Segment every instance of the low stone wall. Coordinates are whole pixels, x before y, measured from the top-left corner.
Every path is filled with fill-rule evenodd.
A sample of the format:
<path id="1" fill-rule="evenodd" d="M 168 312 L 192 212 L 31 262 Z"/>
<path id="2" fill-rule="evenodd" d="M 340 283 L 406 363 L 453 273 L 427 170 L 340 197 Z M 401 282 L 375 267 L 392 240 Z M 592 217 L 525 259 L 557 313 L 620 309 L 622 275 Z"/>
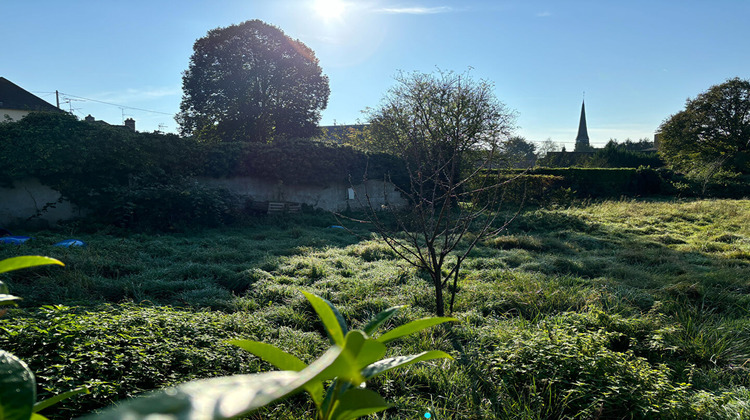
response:
<path id="1" fill-rule="evenodd" d="M 352 186 L 345 183 L 333 184 L 325 186 L 299 185 L 288 185 L 281 182 L 275 182 L 249 177 L 237 177 L 228 179 L 200 178 L 198 181 L 206 185 L 225 188 L 236 194 L 254 201 L 266 202 L 271 201 L 294 202 L 305 204 L 328 211 L 343 211 L 348 208 L 357 209 L 367 205 L 367 196 L 374 207 L 380 207 L 386 205 L 399 207 L 405 205 L 406 201 L 397 190 L 393 184 L 380 181 L 370 181 Z"/>
<path id="2" fill-rule="evenodd" d="M 220 188 L 225 188 L 236 194 L 254 201 L 264 202 L 275 201 L 292 202 L 305 204 L 328 211 L 343 211 L 349 209 L 357 209 L 367 205 L 367 196 L 373 207 L 390 206 L 400 207 L 408 203 L 392 184 L 381 181 L 369 181 L 352 187 L 344 182 L 327 186 L 299 185 L 290 185 L 247 177 L 236 177 L 227 179 L 201 178 L 196 180 L 205 185 Z M 66 201 L 58 202 L 60 193 L 42 184 L 35 178 L 15 182 L 13 188 L 0 188 L 0 226 L 10 226 L 28 223 L 29 218 L 33 218 L 36 224 L 53 223 L 78 217 L 85 211 Z M 56 204 L 41 212 L 50 203 Z"/>
<path id="3" fill-rule="evenodd" d="M 13 188 L 0 188 L 0 225 L 7 226 L 26 224 L 31 217 L 38 223 L 55 223 L 62 220 L 68 220 L 81 215 L 80 210 L 67 201 L 57 202 L 62 195 L 55 190 L 42 184 L 37 179 L 26 179 L 14 182 Z M 51 202 L 54 206 L 48 206 Z M 38 213 L 40 217 L 35 218 Z"/>

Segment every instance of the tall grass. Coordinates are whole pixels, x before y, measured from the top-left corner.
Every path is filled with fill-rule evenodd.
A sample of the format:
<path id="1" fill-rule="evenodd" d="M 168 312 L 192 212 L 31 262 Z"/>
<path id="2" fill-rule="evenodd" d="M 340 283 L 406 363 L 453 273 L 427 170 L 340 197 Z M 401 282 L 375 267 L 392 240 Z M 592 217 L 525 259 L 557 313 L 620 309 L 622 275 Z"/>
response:
<path id="1" fill-rule="evenodd" d="M 527 210 L 502 237 L 480 244 L 463 266 L 454 315 L 463 322 L 401 340 L 393 351 L 412 354 L 429 347 L 450 352 L 457 360 L 433 362 L 389 374 L 367 384 L 396 404 L 382 418 L 417 418 L 430 411 L 436 418 L 741 418 L 748 415 L 750 369 L 750 200 L 716 200 L 673 202 L 627 200 L 592 203 L 568 208 Z M 395 324 L 434 313 L 433 293 L 425 275 L 400 261 L 381 243 L 371 237 L 365 225 L 351 225 L 361 236 L 328 227 L 334 222 L 323 214 L 290 219 L 252 220 L 232 227 L 168 234 L 67 231 L 27 232 L 35 238 L 22 246 L 0 246 L 0 258 L 29 254 L 47 255 L 65 261 L 66 269 L 42 268 L 2 277 L 14 294 L 25 297 L 21 307 L 0 320 L 0 345 L 28 361 L 38 375 L 42 395 L 93 381 L 97 390 L 93 396 L 67 401 L 53 418 L 69 418 L 148 389 L 200 377 L 271 369 L 268 365 L 226 347 L 224 340 L 241 337 L 270 342 L 310 362 L 324 348 L 324 329 L 298 290 L 311 291 L 333 302 L 355 328 L 390 305 L 409 304 Z M 257 418 L 300 418 L 312 413 L 303 399 L 295 399 L 256 414 Z M 57 248 L 49 245 L 73 236 L 90 244 L 85 248 Z"/>

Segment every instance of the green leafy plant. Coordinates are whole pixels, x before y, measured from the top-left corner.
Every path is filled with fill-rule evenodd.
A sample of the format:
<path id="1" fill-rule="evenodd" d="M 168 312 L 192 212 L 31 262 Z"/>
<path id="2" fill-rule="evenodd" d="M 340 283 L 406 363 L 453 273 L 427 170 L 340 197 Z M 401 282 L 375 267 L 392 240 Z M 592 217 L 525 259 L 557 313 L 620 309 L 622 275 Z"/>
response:
<path id="1" fill-rule="evenodd" d="M 9 420 L 46 419 L 38 412 L 72 396 L 89 392 L 87 388 L 82 387 L 63 393 L 42 401 L 36 402 L 36 381 L 33 374 L 24 362 L 9 352 L 0 350 L 0 400 L 0 419 Z M 52 258 L 37 256 L 23 256 L 0 260 L 0 273 L 8 272 L 25 268 L 46 265 L 65 265 L 61 262 Z M 20 298 L 10 294 L 6 285 L 0 280 L 0 306 L 15 305 Z"/>
<path id="2" fill-rule="evenodd" d="M 340 420 L 353 419 L 387 409 L 391 406 L 377 393 L 364 387 L 366 381 L 390 370 L 423 361 L 441 358 L 453 359 L 448 353 L 435 350 L 404 356 L 384 358 L 387 343 L 439 324 L 458 320 L 447 317 L 437 317 L 415 320 L 374 337 L 377 330 L 400 310 L 402 306 L 390 308 L 378 314 L 361 330 L 349 329 L 342 315 L 330 302 L 311 293 L 303 292 L 321 320 L 332 345 L 322 356 L 308 365 L 298 358 L 270 344 L 249 340 L 233 340 L 229 343 L 248 351 L 282 370 L 248 375 L 238 375 L 194 381 L 169 389 L 155 392 L 103 412 L 97 418 L 143 418 L 154 415 L 164 418 L 202 418 L 223 419 L 241 416 L 280 399 L 305 390 L 315 403 L 318 420 Z M 323 386 L 330 381 L 326 390 Z"/>

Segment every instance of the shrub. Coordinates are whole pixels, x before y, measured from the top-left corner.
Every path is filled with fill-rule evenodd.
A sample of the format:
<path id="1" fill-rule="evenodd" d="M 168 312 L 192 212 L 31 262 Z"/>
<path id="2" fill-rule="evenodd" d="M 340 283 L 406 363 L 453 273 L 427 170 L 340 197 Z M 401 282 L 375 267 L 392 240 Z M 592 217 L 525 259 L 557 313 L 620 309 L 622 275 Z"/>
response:
<path id="1" fill-rule="evenodd" d="M 379 394 L 362 386 L 366 381 L 397 368 L 428 360 L 452 357 L 445 352 L 434 350 L 406 356 L 399 356 L 382 359 L 386 353 L 386 344 L 438 324 L 457 320 L 453 318 L 425 318 L 402 325 L 375 337 L 375 332 L 403 307 L 394 307 L 379 313 L 361 330 L 350 330 L 339 311 L 328 301 L 312 294 L 303 292 L 320 318 L 331 343 L 331 348 L 317 359 L 308 365 L 298 358 L 272 345 L 252 340 L 233 340 L 229 342 L 251 353 L 282 370 L 252 375 L 238 375 L 197 381 L 180 385 L 174 389 L 159 392 L 122 404 L 103 413 L 103 418 L 139 418 L 143 416 L 175 416 L 187 418 L 224 419 L 236 418 L 295 393 L 306 391 L 314 402 L 318 420 L 348 420 L 385 410 L 389 407 Z M 324 384 L 329 384 L 325 391 Z"/>
<path id="2" fill-rule="evenodd" d="M 100 202 L 93 208 L 95 217 L 106 223 L 112 223 L 122 227 L 144 227 L 162 229 L 172 229 L 189 225 L 216 226 L 230 222 L 235 219 L 240 199 L 225 189 L 211 188 L 192 181 L 176 179 L 168 183 L 150 184 L 146 183 L 129 187 L 113 186 L 103 190 L 103 194 L 108 198 L 106 204 Z"/>
<path id="3" fill-rule="evenodd" d="M 651 365 L 646 359 L 636 356 L 632 350 L 625 350 L 621 344 L 623 334 L 602 329 L 591 330 L 567 323 L 563 324 L 542 324 L 539 328 L 522 332 L 513 339 L 498 344 L 491 360 L 493 373 L 501 388 L 501 399 L 499 403 L 514 406 L 513 401 L 517 401 L 528 407 L 535 407 L 541 416 L 548 418 L 621 418 L 626 414 L 632 418 L 647 418 L 655 416 L 670 417 L 685 409 L 686 404 L 684 391 L 689 388 L 689 384 L 676 384 L 671 381 L 672 371 L 664 365 Z"/>
<path id="4" fill-rule="evenodd" d="M 386 176 L 398 185 L 406 186 L 408 181 L 403 163 L 396 157 L 380 153 L 366 153 L 349 146 L 308 139 L 280 139 L 270 143 L 244 143 L 232 142 L 204 145 L 206 160 L 201 174 L 215 177 L 250 176 L 289 184 L 326 185 L 332 182 L 352 181 L 359 182 L 365 175 L 370 179 L 382 179 Z"/>

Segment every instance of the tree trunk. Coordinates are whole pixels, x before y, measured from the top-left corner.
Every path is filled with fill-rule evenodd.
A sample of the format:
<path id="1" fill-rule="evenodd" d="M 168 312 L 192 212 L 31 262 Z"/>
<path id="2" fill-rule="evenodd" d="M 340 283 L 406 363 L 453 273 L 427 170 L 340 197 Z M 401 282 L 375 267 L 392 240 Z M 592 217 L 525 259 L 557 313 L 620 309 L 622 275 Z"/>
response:
<path id="1" fill-rule="evenodd" d="M 444 316 L 444 305 L 442 285 L 441 273 L 439 270 L 432 276 L 435 288 L 436 311 L 436 315 L 440 317 Z"/>

